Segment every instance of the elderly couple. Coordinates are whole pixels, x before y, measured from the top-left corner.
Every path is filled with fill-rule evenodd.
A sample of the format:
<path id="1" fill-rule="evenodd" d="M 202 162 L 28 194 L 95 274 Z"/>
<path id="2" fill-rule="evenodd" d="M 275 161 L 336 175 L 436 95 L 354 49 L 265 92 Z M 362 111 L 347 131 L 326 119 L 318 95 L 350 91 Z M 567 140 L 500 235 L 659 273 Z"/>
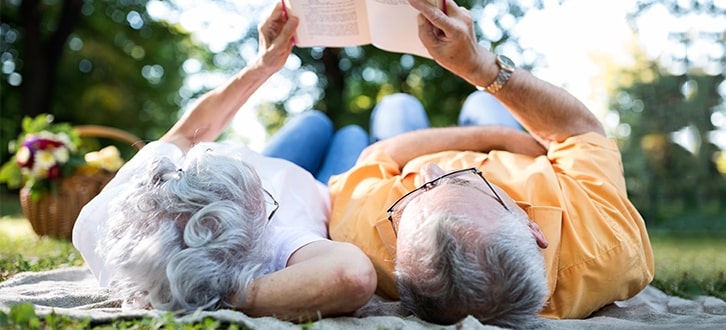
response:
<path id="1" fill-rule="evenodd" d="M 628 200 L 619 150 L 590 111 L 572 95 L 513 66 L 507 58 L 490 52 L 476 43 L 470 12 L 447 0 L 447 14 L 423 0 L 408 0 L 419 12 L 419 37 L 437 63 L 484 91 L 472 93 L 463 106 L 458 127 L 430 128 L 423 107 L 412 97 L 400 94 L 384 97 L 371 114 L 371 137 L 357 126 L 346 127 L 334 133 L 329 119 L 315 111 L 302 114 L 281 130 L 260 155 L 244 146 L 213 142 L 250 95 L 284 64 L 292 48 L 297 19 L 284 15 L 279 4 L 260 27 L 259 57 L 222 86 L 204 95 L 167 133 L 138 152 L 95 199 L 85 206 L 74 228 L 73 241 L 102 286 L 111 286 L 129 306 L 179 311 L 231 308 L 253 316 L 271 315 L 294 322 L 353 313 L 376 295 L 398 301 L 405 310 L 431 323 L 453 324 L 470 314 L 486 324 L 528 328 L 540 318 L 583 318 L 609 303 L 634 296 L 653 279 L 653 256 L 643 219 Z"/>

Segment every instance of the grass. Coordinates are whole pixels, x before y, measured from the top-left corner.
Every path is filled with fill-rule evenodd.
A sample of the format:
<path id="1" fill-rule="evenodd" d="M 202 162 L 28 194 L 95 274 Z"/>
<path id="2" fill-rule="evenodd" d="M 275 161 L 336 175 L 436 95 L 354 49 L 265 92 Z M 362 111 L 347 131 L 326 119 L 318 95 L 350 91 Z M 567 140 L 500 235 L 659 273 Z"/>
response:
<path id="1" fill-rule="evenodd" d="M 726 237 L 726 233 L 681 236 L 675 236 L 671 234 L 656 234 L 651 234 L 651 242 L 654 250 L 656 275 L 652 285 L 669 294 L 687 298 L 692 298 L 699 295 L 710 295 L 726 300 L 726 253 Z"/>
<path id="2" fill-rule="evenodd" d="M 15 273 L 25 271 L 39 271 L 57 268 L 65 266 L 80 266 L 84 263 L 78 251 L 67 241 L 52 239 L 35 235 L 28 221 L 23 218 L 2 217 L 0 221 L 0 281 L 4 281 Z"/>
<path id="3" fill-rule="evenodd" d="M 652 285 L 668 294 L 690 299 L 699 295 L 710 295 L 726 300 L 726 254 L 719 251 L 726 251 L 726 232 L 675 234 L 667 231 L 651 230 L 651 240 L 655 256 L 656 275 Z M 84 264 L 82 258 L 69 241 L 38 237 L 33 231 L 28 221 L 23 217 L 15 196 L 0 193 L 0 283 L 18 272 L 48 270 L 66 266 L 79 266 Z M 85 329 L 92 326 L 87 320 L 72 319 L 61 315 L 54 315 L 41 319 L 36 316 L 30 303 L 16 306 L 8 313 L 0 312 L 0 329 L 11 327 L 35 329 L 61 328 L 66 329 Z M 147 319 L 118 321 L 110 324 L 94 325 L 95 329 L 196 329 L 239 328 L 233 324 L 222 324 L 217 321 L 210 319 L 194 324 L 177 324 L 169 317 L 165 319 Z M 307 328 L 301 324 L 301 329 Z"/>

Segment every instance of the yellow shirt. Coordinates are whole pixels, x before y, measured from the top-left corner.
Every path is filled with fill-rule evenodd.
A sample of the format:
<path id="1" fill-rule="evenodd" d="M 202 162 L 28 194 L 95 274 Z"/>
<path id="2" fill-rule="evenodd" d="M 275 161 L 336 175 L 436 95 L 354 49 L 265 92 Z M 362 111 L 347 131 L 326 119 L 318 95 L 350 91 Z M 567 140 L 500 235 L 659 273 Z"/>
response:
<path id="1" fill-rule="evenodd" d="M 386 213 L 387 208 L 404 194 L 422 184 L 418 171 L 425 163 L 434 162 L 447 171 L 473 167 L 479 168 L 491 182 L 505 190 L 529 215 L 540 226 L 550 246 L 543 250 L 550 293 L 547 304 L 541 315 L 550 318 L 583 318 L 607 304 L 634 296 L 651 282 L 654 271 L 652 251 L 643 219 L 627 198 L 620 153 L 615 142 L 594 132 L 572 137 L 561 143 L 552 144 L 546 156 L 534 158 L 502 151 L 492 151 L 488 153 L 449 151 L 422 156 L 411 160 L 400 172 L 396 163 L 384 153 L 375 153 L 358 163 L 352 170 L 331 179 L 330 186 L 332 209 L 329 232 L 333 240 L 350 242 L 358 246 L 371 258 L 378 275 L 378 295 L 391 299 L 399 298 L 393 276 L 396 240 Z"/>

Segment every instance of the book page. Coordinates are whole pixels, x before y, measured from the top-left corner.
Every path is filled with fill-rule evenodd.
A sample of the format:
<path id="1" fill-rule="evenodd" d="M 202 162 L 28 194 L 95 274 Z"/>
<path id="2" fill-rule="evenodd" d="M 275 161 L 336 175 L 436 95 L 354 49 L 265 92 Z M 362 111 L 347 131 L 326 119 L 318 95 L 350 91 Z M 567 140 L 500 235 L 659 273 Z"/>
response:
<path id="1" fill-rule="evenodd" d="M 328 47 L 344 47 L 371 44 L 365 1 L 357 0 L 283 0 L 286 11 L 300 19 L 295 38 L 296 47 L 313 47 L 317 46 Z"/>
<path id="2" fill-rule="evenodd" d="M 421 42 L 418 36 L 418 23 L 417 21 L 418 11 L 409 5 L 406 0 L 367 0 L 371 32 L 370 30 L 372 44 L 381 49 L 393 52 L 408 53 L 428 58 L 432 58 Z M 443 0 L 429 0 L 433 3 L 437 3 L 440 9 L 443 7 Z"/>

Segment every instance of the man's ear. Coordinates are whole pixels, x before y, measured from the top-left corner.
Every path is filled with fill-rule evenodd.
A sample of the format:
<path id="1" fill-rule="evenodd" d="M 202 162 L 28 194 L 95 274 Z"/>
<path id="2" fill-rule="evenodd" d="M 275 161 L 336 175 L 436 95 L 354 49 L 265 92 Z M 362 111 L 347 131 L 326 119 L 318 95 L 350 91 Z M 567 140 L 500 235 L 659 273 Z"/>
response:
<path id="1" fill-rule="evenodd" d="M 528 223 L 528 226 L 539 247 L 543 249 L 548 247 L 548 243 L 544 235 L 544 234 L 539 227 L 535 222 L 530 220 Z"/>
<path id="2" fill-rule="evenodd" d="M 447 173 L 444 170 L 434 163 L 426 163 L 419 170 L 421 178 L 423 183 L 433 180 Z"/>

